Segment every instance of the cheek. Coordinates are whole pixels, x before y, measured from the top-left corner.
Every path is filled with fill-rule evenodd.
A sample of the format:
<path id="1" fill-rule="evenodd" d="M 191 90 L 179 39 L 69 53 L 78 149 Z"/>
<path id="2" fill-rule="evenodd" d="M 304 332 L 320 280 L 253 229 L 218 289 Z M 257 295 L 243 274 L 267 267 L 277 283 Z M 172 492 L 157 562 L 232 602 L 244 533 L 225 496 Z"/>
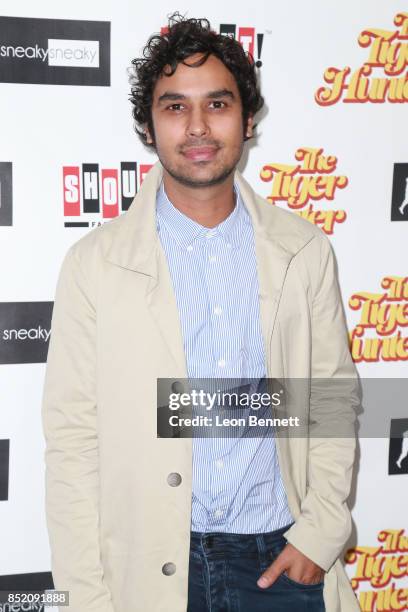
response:
<path id="1" fill-rule="evenodd" d="M 212 127 L 213 135 L 216 136 L 225 143 L 232 143 L 230 144 L 240 143 L 243 139 L 243 124 L 241 116 L 230 116 L 228 117 L 221 117 L 214 120 Z"/>
<path id="2" fill-rule="evenodd" d="M 162 117 L 158 119 L 153 119 L 154 130 L 157 144 L 164 149 L 173 147 L 171 146 L 181 141 L 184 134 L 184 129 L 181 122 L 174 118 L 166 118 Z"/>

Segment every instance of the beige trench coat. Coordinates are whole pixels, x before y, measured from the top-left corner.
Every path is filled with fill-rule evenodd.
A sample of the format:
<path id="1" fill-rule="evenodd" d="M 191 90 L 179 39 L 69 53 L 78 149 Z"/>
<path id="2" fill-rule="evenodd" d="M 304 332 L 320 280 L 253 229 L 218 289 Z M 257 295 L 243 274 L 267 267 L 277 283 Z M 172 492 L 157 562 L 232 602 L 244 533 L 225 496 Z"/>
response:
<path id="1" fill-rule="evenodd" d="M 52 556 L 52 570 L 56 589 L 70 590 L 69 612 L 186 612 L 187 600 L 192 472 L 192 439 L 158 439 L 156 431 L 156 378 L 187 378 L 181 327 L 166 260 L 156 231 L 155 201 L 163 170 L 158 162 L 150 171 L 127 213 L 87 234 L 69 249 L 61 269 L 56 292 L 43 401 L 43 423 L 46 440 L 46 509 Z M 357 377 L 348 349 L 347 335 L 330 244 L 321 230 L 294 214 L 275 207 L 256 195 L 238 171 L 235 178 L 253 222 L 259 279 L 261 319 L 269 377 Z M 289 505 L 296 522 L 285 534 L 289 542 L 326 570 L 324 596 L 327 612 L 351 612 L 360 610 L 339 558 L 350 531 L 351 519 L 347 505 L 356 441 L 351 437 L 338 439 L 277 438 L 278 454 Z M 333 399 L 337 419 L 354 422 L 355 387 L 351 385 L 348 394 Z M 331 411 L 311 393 L 310 411 L 331 420 Z M 168 473 L 181 474 L 180 486 L 168 485 Z M 172 576 L 162 572 L 166 562 L 176 565 Z"/>

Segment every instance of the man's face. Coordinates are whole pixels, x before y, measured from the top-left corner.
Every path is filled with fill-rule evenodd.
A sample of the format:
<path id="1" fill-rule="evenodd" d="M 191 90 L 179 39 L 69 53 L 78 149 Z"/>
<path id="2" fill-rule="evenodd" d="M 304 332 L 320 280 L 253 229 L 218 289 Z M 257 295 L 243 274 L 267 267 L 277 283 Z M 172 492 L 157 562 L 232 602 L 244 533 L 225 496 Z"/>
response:
<path id="1" fill-rule="evenodd" d="M 211 55 L 200 67 L 193 67 L 180 63 L 172 76 L 163 75 L 158 80 L 153 93 L 152 114 L 154 135 L 147 132 L 148 142 L 153 142 L 153 135 L 158 156 L 165 170 L 177 181 L 190 187 L 201 188 L 223 182 L 234 170 L 242 154 L 244 135 L 241 101 L 237 85 L 233 76 L 220 60 Z M 186 63 L 195 63 L 202 55 L 196 54 L 187 59 Z M 252 128 L 252 119 L 250 116 L 245 134 L 250 137 Z"/>

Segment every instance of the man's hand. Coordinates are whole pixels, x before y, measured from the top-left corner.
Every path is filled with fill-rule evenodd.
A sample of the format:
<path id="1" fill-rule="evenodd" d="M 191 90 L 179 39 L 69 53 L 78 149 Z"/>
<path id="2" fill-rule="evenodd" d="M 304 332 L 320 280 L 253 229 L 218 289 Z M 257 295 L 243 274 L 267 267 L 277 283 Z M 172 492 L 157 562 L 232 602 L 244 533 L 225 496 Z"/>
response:
<path id="1" fill-rule="evenodd" d="M 307 584 L 316 584 L 323 581 L 325 571 L 288 542 L 285 547 L 275 560 L 260 577 L 257 583 L 260 588 L 269 588 L 285 570 L 287 575 L 291 579 L 297 582 Z"/>

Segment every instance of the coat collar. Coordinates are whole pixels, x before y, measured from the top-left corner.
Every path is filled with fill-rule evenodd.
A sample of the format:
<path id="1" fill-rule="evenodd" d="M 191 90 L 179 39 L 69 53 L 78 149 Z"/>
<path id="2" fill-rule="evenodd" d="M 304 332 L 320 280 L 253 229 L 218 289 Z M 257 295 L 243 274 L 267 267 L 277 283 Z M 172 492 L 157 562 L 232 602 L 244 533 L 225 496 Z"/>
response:
<path id="1" fill-rule="evenodd" d="M 157 276 L 157 265 L 156 256 L 159 245 L 156 221 L 156 197 L 162 178 L 163 172 L 161 164 L 157 162 L 147 174 L 140 189 L 127 212 L 119 217 L 115 222 L 116 226 L 112 242 L 107 253 L 107 260 L 121 267 L 139 272 L 151 276 Z M 255 239 L 259 244 L 265 240 L 273 242 L 275 253 L 280 259 L 288 263 L 293 256 L 313 238 L 312 227 L 308 233 L 303 226 L 303 231 L 299 232 L 297 225 L 291 222 L 292 213 L 281 214 L 274 206 L 269 205 L 258 196 L 240 173 L 236 170 L 234 179 L 240 191 L 242 199 L 251 218 L 255 235 Z"/>

